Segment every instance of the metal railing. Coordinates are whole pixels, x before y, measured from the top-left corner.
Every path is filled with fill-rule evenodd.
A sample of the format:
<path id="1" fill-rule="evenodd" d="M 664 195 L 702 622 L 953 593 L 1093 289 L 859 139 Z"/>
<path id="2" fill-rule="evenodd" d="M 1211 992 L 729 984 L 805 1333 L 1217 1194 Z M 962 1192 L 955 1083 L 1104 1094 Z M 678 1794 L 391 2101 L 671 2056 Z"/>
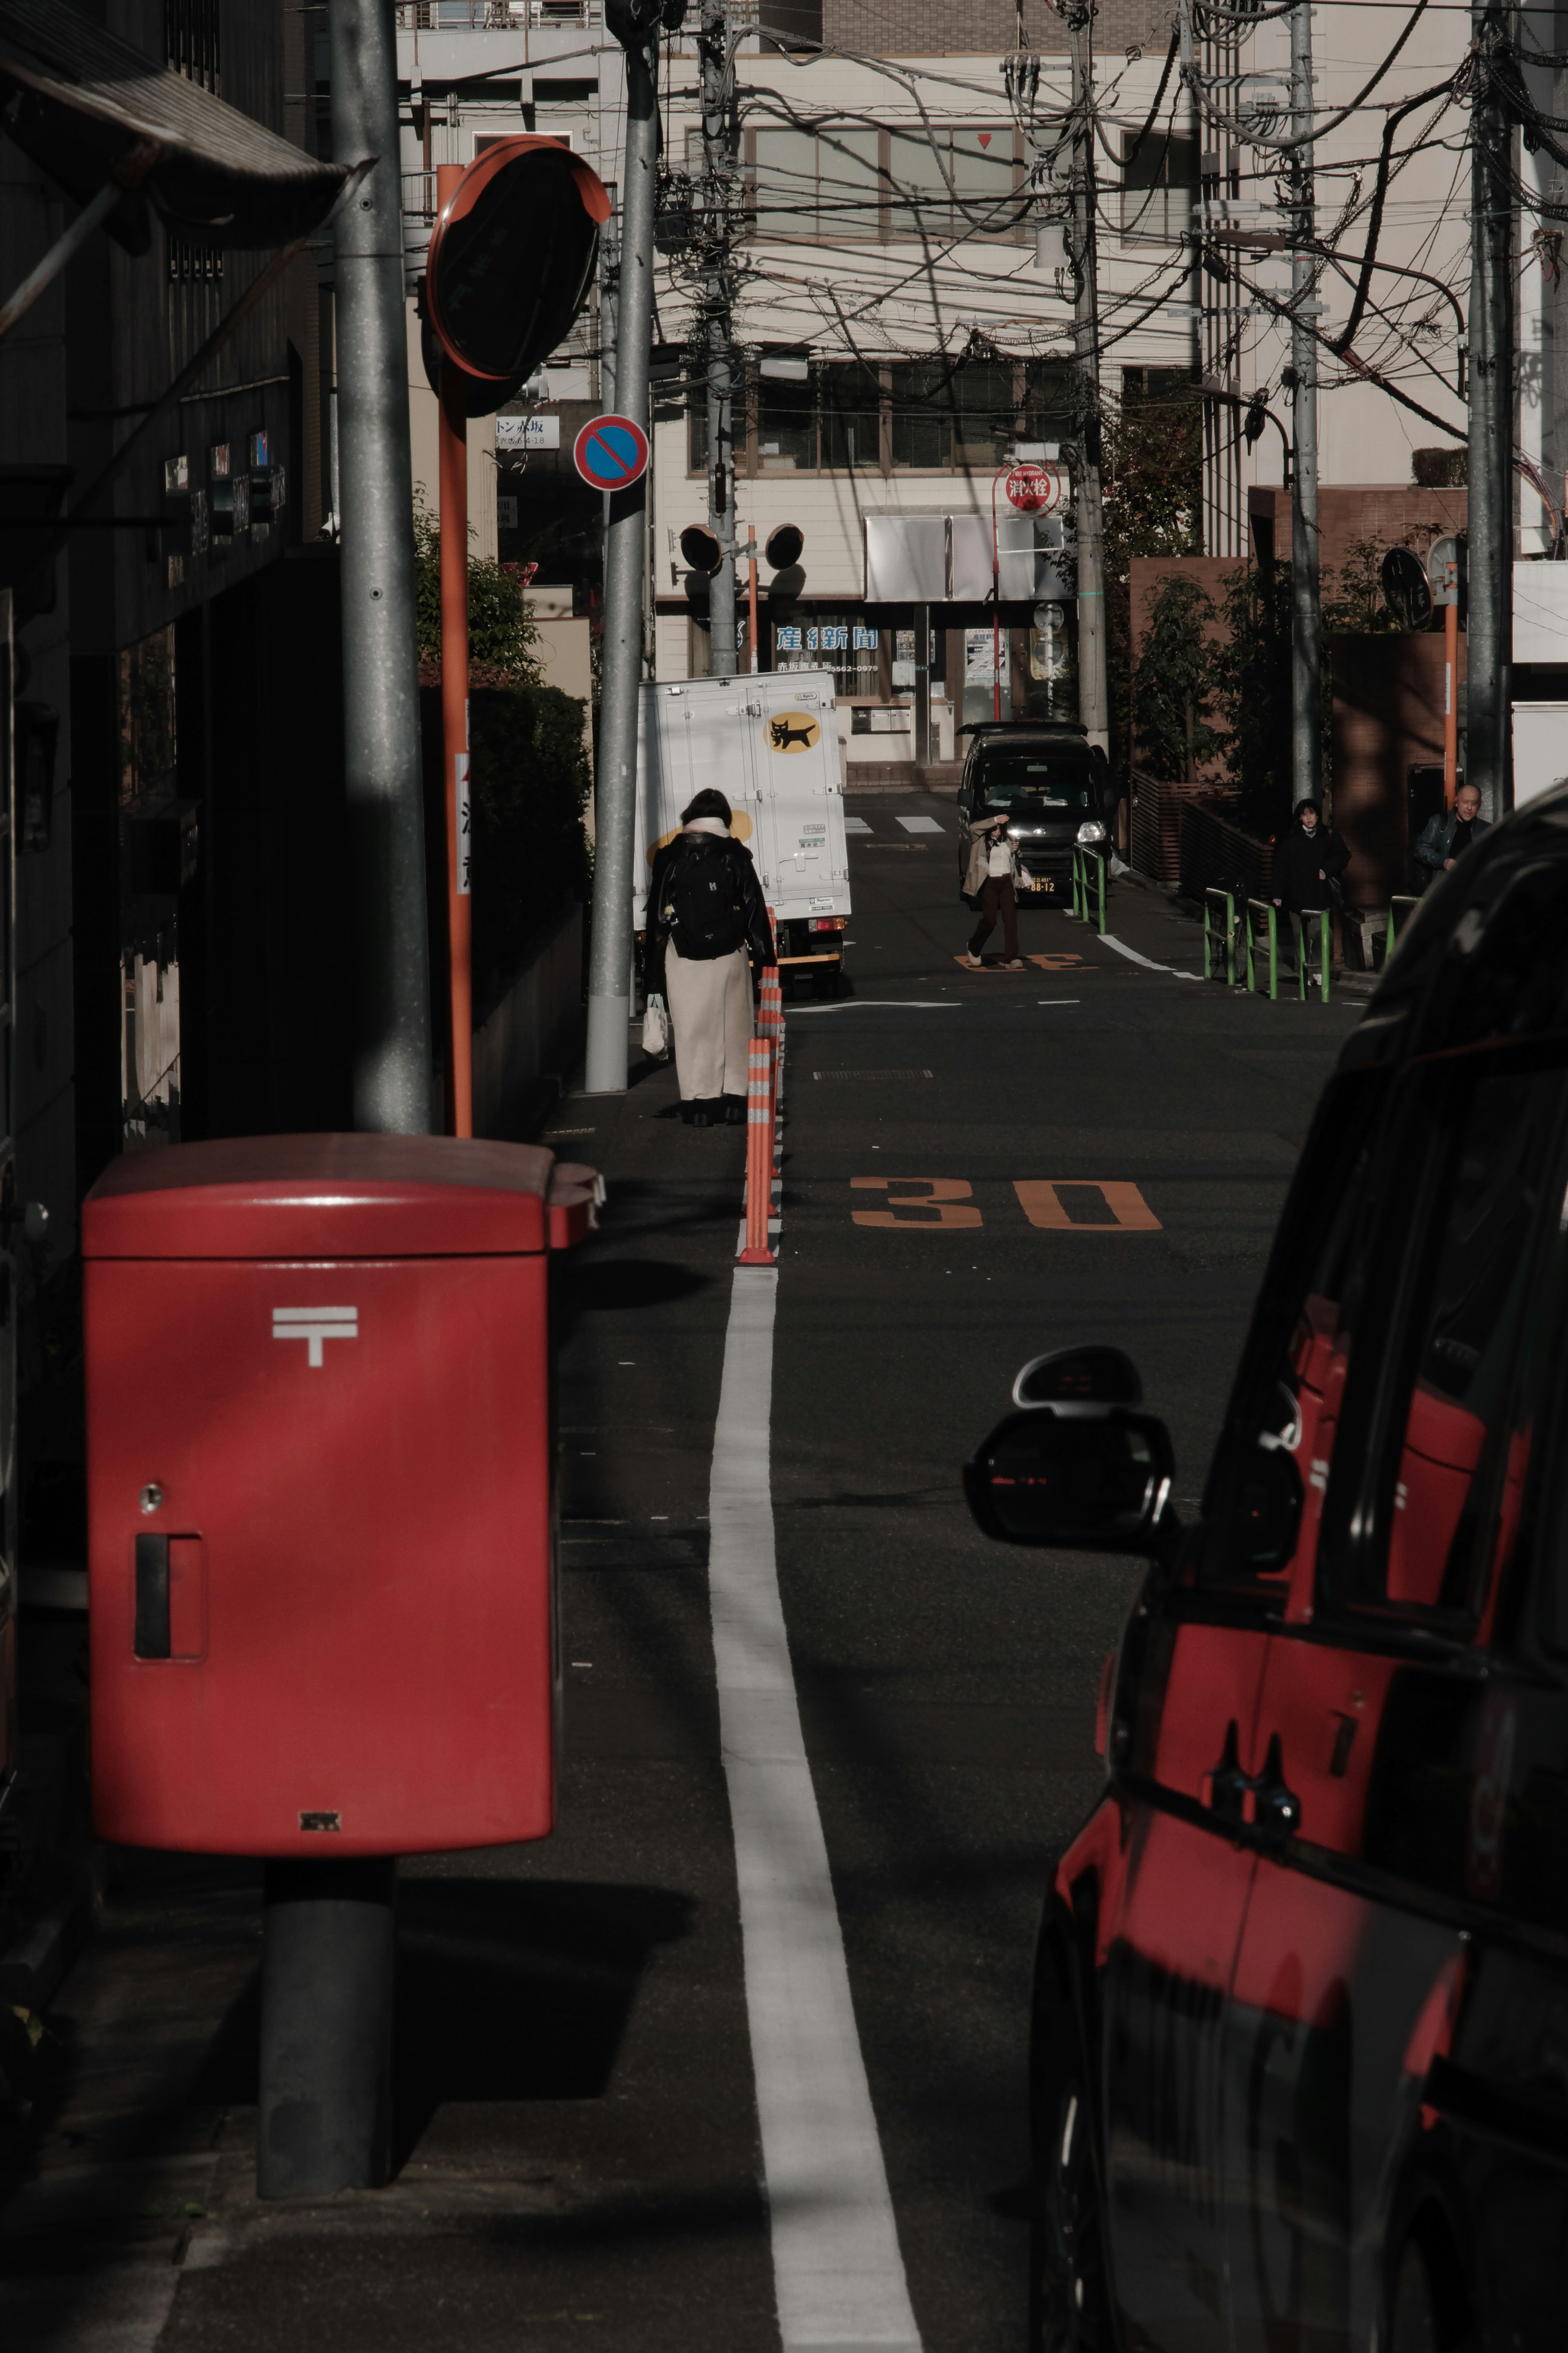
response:
<path id="1" fill-rule="evenodd" d="M 1243 931 L 1237 917 L 1234 893 L 1211 886 L 1205 890 L 1204 925 L 1204 975 L 1205 979 L 1222 979 L 1227 986 L 1236 986 L 1239 946 L 1243 941 Z"/>
<path id="2" fill-rule="evenodd" d="M 1246 903 L 1247 987 L 1254 993 L 1265 993 L 1272 1001 L 1279 995 L 1278 912 L 1271 902 L 1248 898 Z M 1259 979 L 1260 968 L 1267 971 L 1266 989 Z"/>
<path id="3" fill-rule="evenodd" d="M 1106 901 L 1106 861 L 1091 851 L 1074 845 L 1071 855 L 1071 916 L 1088 923 L 1102 936 L 1107 929 Z"/>
<path id="4" fill-rule="evenodd" d="M 1414 896 L 1394 895 L 1390 902 L 1385 947 L 1385 964 L 1394 955 L 1397 944 L 1411 916 L 1419 903 L 1419 899 Z"/>
<path id="5" fill-rule="evenodd" d="M 1321 1002 L 1328 1004 L 1331 998 L 1331 914 L 1327 909 L 1319 911 L 1302 910 L 1298 916 L 1300 931 L 1298 959 L 1297 994 L 1303 1002 L 1309 995 L 1309 930 L 1315 919 L 1318 934 L 1316 945 L 1318 967 L 1317 978 Z"/>

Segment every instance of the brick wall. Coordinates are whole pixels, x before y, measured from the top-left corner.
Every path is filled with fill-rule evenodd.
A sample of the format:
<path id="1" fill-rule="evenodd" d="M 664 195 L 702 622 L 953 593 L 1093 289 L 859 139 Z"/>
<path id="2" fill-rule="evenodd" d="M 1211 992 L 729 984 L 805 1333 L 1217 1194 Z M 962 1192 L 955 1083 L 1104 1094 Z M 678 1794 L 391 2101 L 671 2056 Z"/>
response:
<path id="1" fill-rule="evenodd" d="M 1433 539 L 1463 531 L 1468 520 L 1468 491 L 1430 489 L 1413 484 L 1372 484 L 1342 485 L 1320 488 L 1321 575 L 1326 587 L 1348 557 L 1350 544 L 1356 540 L 1373 540 L 1384 545 L 1408 545 L 1424 556 Z M 1290 553 L 1290 501 L 1284 489 L 1254 487 L 1247 495 L 1255 553 L 1258 552 L 1257 522 L 1272 519 L 1276 559 L 1288 559 Z"/>
<path id="2" fill-rule="evenodd" d="M 972 0 L 961 10 L 946 0 L 823 0 L 823 38 L 826 46 L 854 52 L 890 57 L 1001 56 L 1014 49 L 1017 15 L 1013 0 Z M 1096 20 L 1096 47 L 1104 58 L 1121 57 L 1131 47 L 1163 49 L 1169 40 L 1173 14 L 1169 0 L 1101 0 Z M 1023 0 L 1026 45 L 1044 55 L 1066 54 L 1069 45 L 1064 20 L 1041 0 Z"/>
<path id="3" fill-rule="evenodd" d="M 1342 637 L 1331 640 L 1327 649 L 1333 689 L 1333 823 L 1352 851 L 1345 886 L 1353 904 L 1385 905 L 1390 893 L 1407 891 L 1407 771 L 1412 765 L 1440 765 L 1443 759 L 1445 645 L 1440 633 L 1405 636 Z M 1465 680 L 1467 643 L 1463 633 L 1458 639 L 1459 684 Z"/>

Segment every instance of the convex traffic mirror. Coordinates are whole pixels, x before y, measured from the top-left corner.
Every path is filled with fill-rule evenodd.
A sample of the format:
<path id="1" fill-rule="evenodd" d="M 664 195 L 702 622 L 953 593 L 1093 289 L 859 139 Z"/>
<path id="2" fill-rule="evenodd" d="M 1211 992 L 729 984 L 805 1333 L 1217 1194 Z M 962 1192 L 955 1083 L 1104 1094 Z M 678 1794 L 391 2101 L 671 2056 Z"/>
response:
<path id="1" fill-rule="evenodd" d="M 426 297 L 431 326 L 446 355 L 470 375 L 501 385 L 523 378 L 564 338 L 586 300 L 595 258 L 599 227 L 610 215 L 609 195 L 595 171 L 558 141 L 521 134 L 482 151 L 438 214 L 431 235 L 426 269 Z"/>

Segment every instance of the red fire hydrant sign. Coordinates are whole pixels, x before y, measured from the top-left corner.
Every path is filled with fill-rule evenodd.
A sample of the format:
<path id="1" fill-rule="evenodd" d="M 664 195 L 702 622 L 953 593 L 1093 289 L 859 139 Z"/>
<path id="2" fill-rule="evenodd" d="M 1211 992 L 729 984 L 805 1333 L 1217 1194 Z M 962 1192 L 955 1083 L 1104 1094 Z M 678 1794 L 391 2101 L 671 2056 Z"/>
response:
<path id="1" fill-rule="evenodd" d="M 1005 486 L 1007 501 L 1016 511 L 1026 513 L 1048 513 L 1054 510 L 1061 496 L 1062 482 L 1059 471 L 1031 462 L 1022 462 L 1014 466 L 1007 475 Z"/>

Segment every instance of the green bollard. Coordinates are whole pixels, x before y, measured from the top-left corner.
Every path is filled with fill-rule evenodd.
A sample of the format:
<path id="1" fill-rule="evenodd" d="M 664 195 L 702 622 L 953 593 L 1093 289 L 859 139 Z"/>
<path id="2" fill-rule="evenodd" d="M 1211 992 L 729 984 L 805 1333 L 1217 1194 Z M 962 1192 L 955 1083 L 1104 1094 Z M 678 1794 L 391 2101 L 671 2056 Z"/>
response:
<path id="1" fill-rule="evenodd" d="M 1415 896 L 1395 895 L 1391 897 L 1385 947 L 1385 965 L 1391 959 L 1405 927 L 1419 902 Z"/>
<path id="2" fill-rule="evenodd" d="M 1204 942 L 1204 974 L 1206 980 L 1216 976 L 1215 950 L 1219 947 L 1223 952 L 1223 977 L 1226 985 L 1234 987 L 1236 981 L 1236 924 L 1234 894 L 1211 886 L 1205 893 Z"/>
<path id="3" fill-rule="evenodd" d="M 1258 975 L 1258 949 L 1266 941 L 1268 953 L 1268 978 L 1267 994 L 1271 1000 L 1278 999 L 1278 954 L 1277 911 L 1271 903 L 1250 899 L 1247 902 L 1247 987 L 1255 993 L 1261 993 Z M 1264 917 L 1263 940 L 1258 940 L 1257 916 Z"/>

